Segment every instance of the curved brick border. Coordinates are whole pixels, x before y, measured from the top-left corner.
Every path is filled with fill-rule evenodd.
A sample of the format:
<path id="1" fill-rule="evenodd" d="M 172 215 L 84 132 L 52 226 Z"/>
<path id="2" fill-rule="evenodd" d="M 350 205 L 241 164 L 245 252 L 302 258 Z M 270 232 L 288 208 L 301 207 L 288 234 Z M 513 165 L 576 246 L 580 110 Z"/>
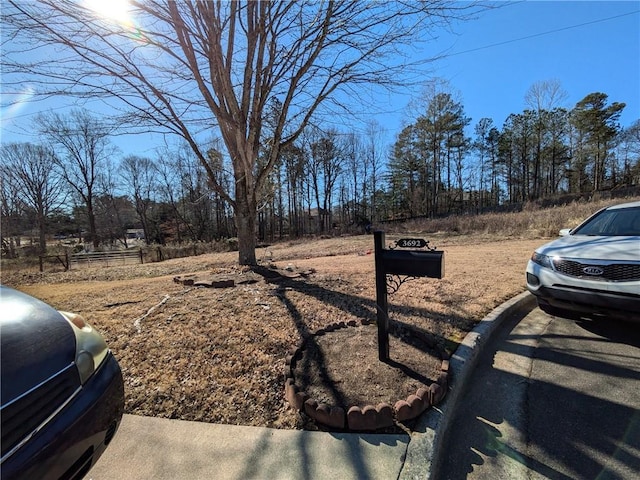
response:
<path id="1" fill-rule="evenodd" d="M 420 387 L 416 393 L 398 401 L 392 406 L 386 403 L 361 407 L 357 406 L 352 406 L 346 410 L 341 407 L 333 407 L 312 398 L 295 384 L 294 372 L 298 361 L 302 359 L 308 342 L 304 340 L 294 349 L 287 361 L 285 387 L 284 392 L 285 398 L 291 407 L 300 412 L 304 412 L 316 422 L 337 429 L 360 431 L 373 431 L 392 426 L 397 422 L 404 422 L 416 418 L 429 408 L 439 403 L 444 399 L 450 383 L 449 359 L 442 360 L 441 372 L 436 382 L 427 387 Z M 320 336 L 343 328 L 359 326 L 356 321 L 335 323 L 317 331 L 312 336 Z M 373 322 L 362 321 L 360 325 L 368 325 Z"/>

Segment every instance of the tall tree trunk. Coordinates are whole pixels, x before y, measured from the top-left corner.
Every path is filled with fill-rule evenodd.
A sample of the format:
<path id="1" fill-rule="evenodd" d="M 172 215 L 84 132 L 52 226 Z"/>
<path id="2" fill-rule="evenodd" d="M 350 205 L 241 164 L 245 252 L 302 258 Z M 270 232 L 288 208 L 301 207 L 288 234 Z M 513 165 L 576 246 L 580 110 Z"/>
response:
<path id="1" fill-rule="evenodd" d="M 239 191 L 236 196 L 236 204 L 235 219 L 238 237 L 239 261 L 239 265 L 257 265 L 255 252 L 256 242 L 256 224 L 257 210 L 255 205 L 251 205 L 246 191 Z M 246 188 L 243 182 L 238 182 L 235 187 L 242 190 Z"/>
<path id="2" fill-rule="evenodd" d="M 94 209 L 93 208 L 93 204 L 90 199 L 87 203 L 87 211 L 89 227 L 89 231 L 92 241 L 94 249 L 97 249 L 99 246 L 99 239 L 97 233 L 97 229 Z"/>
<path id="3" fill-rule="evenodd" d="M 44 212 L 38 212 L 38 218 L 39 240 L 39 250 L 42 255 L 46 254 L 47 247 L 46 246 L 46 234 L 45 236 L 46 228 L 46 217 Z"/>

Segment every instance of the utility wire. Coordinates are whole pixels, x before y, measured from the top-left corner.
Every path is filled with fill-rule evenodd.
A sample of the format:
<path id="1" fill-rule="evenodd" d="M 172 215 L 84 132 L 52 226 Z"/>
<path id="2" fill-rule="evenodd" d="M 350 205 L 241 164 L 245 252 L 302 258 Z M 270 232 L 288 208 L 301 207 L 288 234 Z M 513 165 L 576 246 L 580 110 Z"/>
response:
<path id="1" fill-rule="evenodd" d="M 474 52 L 488 49 L 529 39 L 549 35 L 555 33 L 604 22 L 640 13 L 640 10 L 635 10 L 630 12 L 578 24 L 564 27 L 539 33 L 517 38 L 491 44 L 471 49 L 439 56 L 438 59 L 448 58 Z M 11 120 L 27 117 L 34 115 L 33 113 L 25 113 L 23 114 L 18 114 L 10 117 Z M 48 109 L 51 110 L 56 110 L 68 108 L 68 106 L 61 106 Z M 523 2 L 514 2 L 517 3 L 525 3 Z M 10 132 L 14 134 L 18 132 Z"/>
<path id="2" fill-rule="evenodd" d="M 447 58 L 473 52 L 508 44 L 520 41 L 543 36 L 559 32 L 590 25 L 640 13 L 640 9 L 627 13 L 583 23 L 547 31 L 501 42 L 495 43 L 480 47 L 459 52 L 455 52 L 450 54 L 445 54 L 438 58 Z"/>

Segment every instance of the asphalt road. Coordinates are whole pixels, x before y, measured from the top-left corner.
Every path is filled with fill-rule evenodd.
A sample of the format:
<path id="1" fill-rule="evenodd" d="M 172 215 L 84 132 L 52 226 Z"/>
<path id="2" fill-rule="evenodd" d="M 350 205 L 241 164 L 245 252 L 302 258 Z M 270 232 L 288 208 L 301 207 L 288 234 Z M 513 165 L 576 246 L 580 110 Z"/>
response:
<path id="1" fill-rule="evenodd" d="M 518 312 L 506 321 L 492 342 L 485 348 L 471 379 L 465 386 L 465 391 L 443 440 L 440 458 L 430 478 L 443 479 L 640 479 L 640 325 L 586 320 L 572 320 L 548 316 L 536 308 L 529 313 Z"/>

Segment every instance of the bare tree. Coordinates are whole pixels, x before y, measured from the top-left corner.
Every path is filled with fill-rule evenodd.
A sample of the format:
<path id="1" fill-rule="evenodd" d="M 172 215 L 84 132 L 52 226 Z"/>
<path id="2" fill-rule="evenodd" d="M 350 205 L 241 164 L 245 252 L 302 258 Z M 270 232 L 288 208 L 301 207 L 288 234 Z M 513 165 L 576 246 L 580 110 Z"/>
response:
<path id="1" fill-rule="evenodd" d="M 287 202 L 288 206 L 289 232 L 291 236 L 298 237 L 304 233 L 304 208 L 303 203 L 305 196 L 305 172 L 307 161 L 307 156 L 305 150 L 297 145 L 290 145 L 286 148 L 282 150 L 281 156 L 283 159 L 283 168 L 286 173 Z"/>
<path id="2" fill-rule="evenodd" d="M 384 152 L 381 144 L 382 128 L 377 122 L 372 121 L 367 124 L 365 140 L 365 158 L 363 164 L 364 169 L 363 171 L 362 192 L 363 202 L 370 198 L 368 209 L 365 202 L 365 216 L 375 222 L 380 219 L 377 217 L 378 191 L 380 184 L 380 179 L 383 168 L 384 160 L 383 156 Z"/>
<path id="3" fill-rule="evenodd" d="M 617 148 L 617 157 L 622 173 L 621 183 L 626 186 L 635 185 L 640 185 L 640 120 L 636 120 L 633 124 L 624 130 Z"/>
<path id="4" fill-rule="evenodd" d="M 27 143 L 4 144 L 0 150 L 0 171 L 5 179 L 16 187 L 16 193 L 25 205 L 34 211 L 39 235 L 39 250 L 42 254 L 46 253 L 46 220 L 50 212 L 61 205 L 64 200 L 64 196 L 61 179 L 51 167 L 55 162 L 55 155 L 53 151 L 42 146 Z"/>
<path id="5" fill-rule="evenodd" d="M 37 116 L 36 122 L 43 135 L 50 141 L 52 146 L 60 150 L 55 158 L 59 171 L 64 179 L 86 207 L 89 232 L 94 248 L 98 248 L 99 240 L 96 224 L 96 214 L 94 208 L 94 201 L 101 169 L 106 169 L 115 152 L 115 148 L 110 143 L 109 136 L 111 132 L 109 128 L 102 124 L 85 110 L 74 110 L 66 116 L 51 112 Z"/>
<path id="6" fill-rule="evenodd" d="M 180 244 L 183 239 L 183 234 L 189 227 L 184 210 L 184 202 L 180 202 L 186 196 L 183 186 L 183 177 L 185 173 L 183 166 L 184 162 L 180 151 L 176 152 L 165 150 L 159 152 L 156 164 L 158 175 L 159 198 L 164 202 L 170 206 L 173 228 L 175 235 L 175 240 Z"/>
<path id="7" fill-rule="evenodd" d="M 208 172 L 210 185 L 233 206 L 238 233 L 240 264 L 255 264 L 255 227 L 260 192 L 282 149 L 295 141 L 311 118 L 325 107 L 339 107 L 346 96 L 356 97 L 365 90 L 358 85 L 402 86 L 407 83 L 399 74 L 407 71 L 407 63 L 400 53 L 400 45 L 411 45 L 428 38 L 433 28 L 465 15 L 474 5 L 446 0 L 377 2 L 329 1 L 274 2 L 131 1 L 130 22 L 119 23 L 98 17 L 85 2 L 46 0 L 36 2 L 8 1 L 2 11 L 4 36 L 12 39 L 1 60 L 10 77 L 2 80 L 30 81 L 44 95 L 61 93 L 93 98 L 119 99 L 128 110 L 123 119 L 131 124 L 175 133 L 186 140 Z M 216 123 L 235 172 L 232 192 L 218 184 L 198 139 L 201 132 L 209 133 Z M 281 103 L 265 162 L 257 163 L 265 108 L 272 97 Z M 42 56 L 34 60 L 34 47 L 62 49 L 56 59 Z"/>
<path id="8" fill-rule="evenodd" d="M 327 230 L 332 222 L 332 213 L 333 197 L 338 179 L 342 173 L 345 155 L 344 137 L 340 137 L 335 129 L 327 132 L 314 131 L 311 136 L 309 150 L 308 174 L 311 184 L 318 211 L 318 231 L 323 232 Z"/>
<path id="9" fill-rule="evenodd" d="M 20 247 L 21 235 L 22 232 L 20 222 L 23 208 L 23 203 L 19 198 L 19 191 L 18 184 L 9 176 L 2 174 L 0 177 L 0 231 L 2 246 L 2 255 L 8 258 L 14 258 L 17 256 L 16 247 Z"/>
<path id="10" fill-rule="evenodd" d="M 558 107 L 568 98 L 568 94 L 561 86 L 558 79 L 536 82 L 529 88 L 525 95 L 525 101 L 536 116 L 535 131 L 536 138 L 535 155 L 533 162 L 533 178 L 532 194 L 533 198 L 540 198 L 542 191 L 542 178 L 541 171 L 544 167 L 543 162 L 543 147 L 544 137 L 549 128 L 545 120 L 550 116 L 546 113 Z"/>
<path id="11" fill-rule="evenodd" d="M 144 233 L 146 242 L 150 244 L 152 237 L 150 225 L 149 211 L 154 200 L 155 193 L 158 189 L 158 185 L 156 179 L 157 175 L 157 171 L 154 164 L 149 158 L 129 155 L 122 160 L 120 166 L 121 180 L 132 200 Z"/>
<path id="12" fill-rule="evenodd" d="M 543 110 L 552 110 L 555 108 L 562 107 L 564 102 L 568 99 L 568 94 L 563 88 L 560 81 L 556 79 L 535 82 L 527 91 L 525 95 L 525 102 L 532 110 L 539 113 Z"/>

